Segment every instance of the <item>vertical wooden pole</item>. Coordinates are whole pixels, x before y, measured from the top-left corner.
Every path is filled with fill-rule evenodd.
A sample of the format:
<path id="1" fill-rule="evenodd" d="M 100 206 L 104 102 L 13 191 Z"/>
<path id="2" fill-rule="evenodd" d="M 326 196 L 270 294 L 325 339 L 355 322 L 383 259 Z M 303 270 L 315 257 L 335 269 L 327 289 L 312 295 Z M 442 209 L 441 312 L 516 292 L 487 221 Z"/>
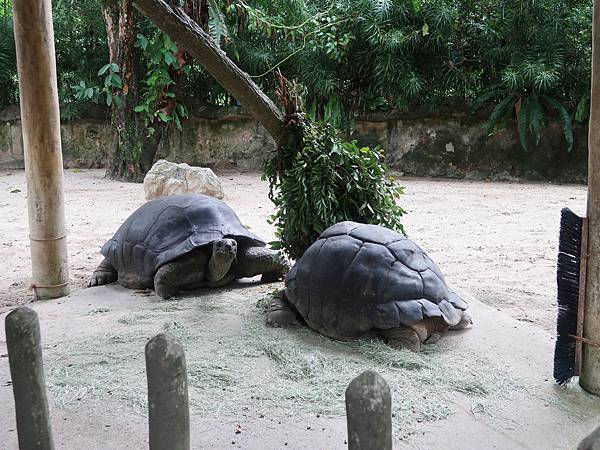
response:
<path id="1" fill-rule="evenodd" d="M 392 450 L 391 394 L 388 384 L 378 373 L 370 371 L 365 371 L 351 382 L 346 391 L 346 408 L 348 435 L 348 450 Z"/>
<path id="2" fill-rule="evenodd" d="M 23 133 L 25 167 L 27 179 L 28 207 L 32 268 L 32 283 L 37 299 L 61 297 L 69 293 L 69 278 L 63 195 L 63 175 L 54 37 L 50 0 L 13 0 L 13 13 L 20 95 L 21 117 Z"/>
<path id="3" fill-rule="evenodd" d="M 587 215 L 589 221 L 588 226 L 588 250 L 587 275 L 583 333 L 584 338 L 596 343 L 600 342 L 600 0 L 594 0 L 593 11 L 591 99 L 589 125 L 588 192 Z M 585 390 L 600 396 L 600 347 L 584 341 L 583 346 L 582 365 L 580 377 L 580 384 Z"/>
<path id="4" fill-rule="evenodd" d="M 190 450 L 189 414 L 187 376 L 185 357 L 183 348 L 171 335 L 162 333 L 157 335 L 147 343 L 145 351 L 148 389 L 149 427 L 149 450 Z"/>
<path id="5" fill-rule="evenodd" d="M 26 307 L 19 307 L 7 315 L 5 319 L 5 325 L 6 339 L 15 405 L 19 450 L 53 450 L 52 435 L 47 402 L 39 322 L 37 314 L 34 310 Z"/>

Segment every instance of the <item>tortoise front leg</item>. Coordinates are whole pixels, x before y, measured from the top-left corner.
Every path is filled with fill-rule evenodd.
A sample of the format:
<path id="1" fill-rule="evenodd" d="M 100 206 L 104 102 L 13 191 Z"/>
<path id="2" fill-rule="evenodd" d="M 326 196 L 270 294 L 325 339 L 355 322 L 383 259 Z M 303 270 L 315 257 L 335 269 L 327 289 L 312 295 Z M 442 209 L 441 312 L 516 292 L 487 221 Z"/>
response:
<path id="1" fill-rule="evenodd" d="M 262 274 L 261 282 L 270 282 L 283 279 L 290 269 L 291 265 L 289 261 L 282 252 L 263 247 L 251 247 L 238 252 L 238 259 L 233 269 L 238 278 L 251 277 Z"/>
<path id="2" fill-rule="evenodd" d="M 206 249 L 198 249 L 160 267 L 157 271 L 154 278 L 154 287 L 156 294 L 165 299 L 170 298 L 177 294 L 181 289 L 193 289 L 201 287 L 208 261 L 208 257 Z"/>
<path id="3" fill-rule="evenodd" d="M 275 327 L 283 327 L 295 325 L 299 323 L 298 314 L 296 311 L 286 298 L 285 291 L 282 290 L 273 296 L 269 303 L 267 313 L 267 323 Z"/>
<path id="4" fill-rule="evenodd" d="M 118 278 L 118 274 L 114 267 L 104 258 L 102 261 L 92 274 L 88 283 L 88 287 L 98 286 L 112 283 L 116 282 Z"/>

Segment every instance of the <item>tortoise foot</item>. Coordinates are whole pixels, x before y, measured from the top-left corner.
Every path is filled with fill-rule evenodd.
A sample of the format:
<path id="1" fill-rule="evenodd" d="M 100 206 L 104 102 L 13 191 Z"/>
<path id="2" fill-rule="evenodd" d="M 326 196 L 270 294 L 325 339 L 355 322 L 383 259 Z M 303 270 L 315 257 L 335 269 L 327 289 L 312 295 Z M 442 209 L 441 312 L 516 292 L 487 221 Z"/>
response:
<path id="1" fill-rule="evenodd" d="M 261 279 L 261 283 L 270 283 L 282 280 L 285 276 L 285 274 L 282 274 L 278 272 L 272 272 L 268 273 L 262 274 Z"/>
<path id="2" fill-rule="evenodd" d="M 88 282 L 88 287 L 98 286 L 113 283 L 118 280 L 118 275 L 116 271 L 112 266 L 112 265 L 105 260 L 104 259 L 92 274 Z"/>
<path id="3" fill-rule="evenodd" d="M 278 294 L 277 296 L 273 297 L 269 303 L 267 313 L 267 323 L 272 326 L 277 327 L 286 327 L 293 326 L 298 324 L 298 318 L 295 311 L 290 306 L 286 299 L 284 298 L 284 294 Z"/>
<path id="4" fill-rule="evenodd" d="M 421 344 L 421 341 L 416 331 L 408 327 L 400 327 L 386 330 L 381 330 L 380 333 L 382 337 L 389 346 L 396 349 L 406 349 L 415 352 L 419 352 Z"/>
<path id="5" fill-rule="evenodd" d="M 464 312 L 463 313 L 462 317 L 458 324 L 454 325 L 455 326 L 450 327 L 450 330 L 459 330 L 464 329 L 473 324 L 472 318 L 471 317 L 468 313 Z"/>
<path id="6" fill-rule="evenodd" d="M 434 332 L 422 343 L 427 344 L 434 344 L 438 342 L 441 338 L 442 334 L 438 332 Z"/>

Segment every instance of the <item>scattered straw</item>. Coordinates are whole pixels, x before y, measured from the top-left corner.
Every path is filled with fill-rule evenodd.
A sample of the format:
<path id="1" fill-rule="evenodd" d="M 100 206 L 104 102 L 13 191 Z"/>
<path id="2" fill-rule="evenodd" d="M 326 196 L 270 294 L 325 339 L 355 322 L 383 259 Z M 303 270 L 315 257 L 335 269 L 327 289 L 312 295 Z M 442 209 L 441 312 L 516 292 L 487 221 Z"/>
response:
<path id="1" fill-rule="evenodd" d="M 141 305 L 137 313 L 119 316 L 119 311 L 106 311 L 114 316 L 114 325 L 109 333 L 97 333 L 80 340 L 66 340 L 46 351 L 48 385 L 58 407 L 83 402 L 91 404 L 107 397 L 116 398 L 142 414 L 146 412 L 146 389 L 144 347 L 149 338 L 164 330 L 175 336 L 185 348 L 190 390 L 190 405 L 194 413 L 213 416 L 255 415 L 270 411 L 291 414 L 298 412 L 338 415 L 344 414 L 344 392 L 350 381 L 364 370 L 376 370 L 387 380 L 392 391 L 395 434 L 399 438 L 415 431 L 418 423 L 443 419 L 453 412 L 453 393 L 460 393 L 472 398 L 474 414 L 488 413 L 497 404 L 505 403 L 514 396 L 527 394 L 527 387 L 506 369 L 483 357 L 457 352 L 442 345 L 426 346 L 419 354 L 395 350 L 378 341 L 343 343 L 325 338 L 304 327 L 291 329 L 271 328 L 264 323 L 264 306 L 271 295 L 265 291 L 258 305 L 243 291 L 231 290 L 200 297 L 186 297 L 173 301 Z"/>

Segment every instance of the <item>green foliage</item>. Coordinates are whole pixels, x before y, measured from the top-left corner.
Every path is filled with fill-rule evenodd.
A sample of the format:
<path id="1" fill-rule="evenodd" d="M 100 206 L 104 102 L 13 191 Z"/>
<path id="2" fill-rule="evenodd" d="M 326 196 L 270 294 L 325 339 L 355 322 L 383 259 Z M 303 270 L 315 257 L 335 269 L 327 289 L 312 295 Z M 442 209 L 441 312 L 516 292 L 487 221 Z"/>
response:
<path id="1" fill-rule="evenodd" d="M 145 51 L 149 59 L 146 77 L 143 81 L 144 87 L 140 102 L 133 111 L 143 114 L 149 137 L 153 135 L 157 128 L 154 122 L 159 121 L 165 124 L 174 123 L 178 129 L 182 129 L 181 121 L 188 117 L 187 110 L 183 104 L 177 101 L 175 93 L 169 89 L 174 83 L 172 76 L 173 71 L 179 71 L 181 67 L 176 55 L 177 45 L 165 34 L 157 30 L 150 39 L 139 33 L 138 39 L 135 45 Z M 172 108 L 165 107 L 171 102 L 175 102 Z"/>
<path id="2" fill-rule="evenodd" d="M 101 67 L 97 74 L 99 77 L 103 77 L 103 87 L 92 85 L 88 86 L 85 81 L 80 80 L 79 84 L 70 87 L 74 92 L 75 99 L 81 102 L 90 101 L 97 103 L 104 101 L 107 106 L 112 106 L 113 104 L 118 107 L 122 104 L 122 93 L 123 83 L 119 73 L 120 69 L 116 63 L 108 63 Z"/>
<path id="3" fill-rule="evenodd" d="M 0 108 L 18 102 L 17 81 L 17 70 L 15 49 L 12 20 L 10 11 L 11 6 L 10 2 L 4 4 L 4 7 L 0 7 Z"/>
<path id="4" fill-rule="evenodd" d="M 357 146 L 355 142 L 343 142 L 332 126 L 303 120 L 296 133 L 290 133 L 291 138 L 273 157 L 264 163 L 264 178 L 270 181 L 270 196 L 278 211 L 270 218 L 276 227 L 276 234 L 279 240 L 275 245 L 284 249 L 293 257 L 298 258 L 323 230 L 336 223 L 346 220 L 378 224 L 403 232 L 401 217 L 405 211 L 395 203 L 403 189 L 387 176 L 383 158 L 383 150 Z"/>

